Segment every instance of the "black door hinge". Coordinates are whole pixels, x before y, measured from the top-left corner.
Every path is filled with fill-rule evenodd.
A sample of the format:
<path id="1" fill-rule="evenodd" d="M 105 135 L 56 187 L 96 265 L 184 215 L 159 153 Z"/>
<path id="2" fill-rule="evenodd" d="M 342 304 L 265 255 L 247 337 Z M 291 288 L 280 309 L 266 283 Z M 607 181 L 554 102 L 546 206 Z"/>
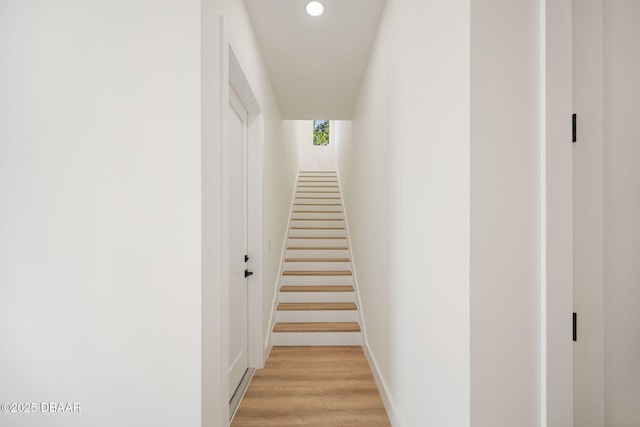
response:
<path id="1" fill-rule="evenodd" d="M 572 141 L 574 144 L 577 140 L 577 114 L 575 113 L 573 114 L 572 115 Z"/>
<path id="2" fill-rule="evenodd" d="M 245 269 L 244 273 L 244 277 L 246 278 L 252 276 L 254 273 L 250 271 L 247 269 Z M 248 255 L 245 254 L 244 257 L 244 261 L 246 264 L 249 260 L 250 259 Z"/>
<path id="3" fill-rule="evenodd" d="M 573 329 L 572 327 L 573 333 L 573 340 L 574 342 L 577 341 L 577 313 L 574 312 L 572 317 L 573 321 Z"/>

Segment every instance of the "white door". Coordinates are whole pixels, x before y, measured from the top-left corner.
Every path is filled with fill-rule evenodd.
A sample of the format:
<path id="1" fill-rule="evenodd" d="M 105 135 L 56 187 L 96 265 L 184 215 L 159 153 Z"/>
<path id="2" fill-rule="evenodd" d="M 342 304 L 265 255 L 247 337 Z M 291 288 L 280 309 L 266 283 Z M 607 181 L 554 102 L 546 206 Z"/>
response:
<path id="1" fill-rule="evenodd" d="M 227 119 L 229 131 L 229 167 L 230 171 L 229 220 L 229 299 L 229 399 L 230 401 L 248 367 L 248 278 L 245 278 L 247 246 L 247 133 L 248 114 L 246 110 L 231 85 L 229 91 L 229 102 Z"/>

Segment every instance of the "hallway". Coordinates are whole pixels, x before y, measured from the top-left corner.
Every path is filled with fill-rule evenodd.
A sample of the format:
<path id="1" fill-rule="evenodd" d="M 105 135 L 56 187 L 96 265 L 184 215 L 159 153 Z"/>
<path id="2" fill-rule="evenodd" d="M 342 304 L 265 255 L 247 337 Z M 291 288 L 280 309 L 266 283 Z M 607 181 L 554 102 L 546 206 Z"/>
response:
<path id="1" fill-rule="evenodd" d="M 58 0 L 1 0 L 0 9 L 0 269 L 0 403 L 39 402 L 81 403 L 81 414 L 0 413 L 0 425 L 67 427 L 226 427 L 229 423 L 230 366 L 236 359 L 259 371 L 245 405 L 271 368 L 280 368 L 273 381 L 292 374 L 291 388 L 264 384 L 288 399 L 315 402 L 336 421 L 354 394 L 340 391 L 362 386 L 370 375 L 357 367 L 358 377 L 322 375 L 315 364 L 307 372 L 324 391 L 303 394 L 300 387 L 313 381 L 296 376 L 296 364 L 312 362 L 342 370 L 342 365 L 305 355 L 283 369 L 282 354 L 307 343 L 283 341 L 314 338 L 317 346 L 361 346 L 391 426 L 400 427 L 443 426 L 478 427 L 640 427 L 640 309 L 640 188 L 640 108 L 640 0 L 486 0 L 321 0 L 325 14 L 311 17 L 304 8 L 308 0 Z M 348 223 L 349 249 L 310 249 L 306 237 L 335 237 L 343 232 L 339 213 L 299 212 L 299 227 L 329 230 L 297 230 L 287 239 L 298 170 L 336 170 Z M 312 120 L 330 121 L 335 165 L 298 163 L 310 143 Z M 231 209 L 240 181 L 235 156 L 246 153 L 247 239 L 231 236 L 229 223 L 246 223 Z M 336 308 L 356 342 L 327 342 L 313 336 Z M 241 278 L 249 297 L 237 298 L 244 311 L 232 310 L 231 278 Z M 244 334 L 229 333 L 236 324 L 247 330 L 247 352 L 232 360 L 233 339 L 244 345 Z M 240 123 L 229 120 L 229 102 L 242 102 Z M 274 399 L 259 404 L 276 415 Z M 373 414 L 369 400 L 357 412 Z M 334 283 L 310 283 L 320 277 Z M 310 408 L 309 420 L 321 414 Z M 246 243 L 247 251 L 230 252 Z"/>
<path id="2" fill-rule="evenodd" d="M 232 423 L 232 427 L 269 426 L 361 426 L 374 427 L 391 426 L 362 348 L 358 346 L 344 346 L 342 347 L 274 347 L 264 369 L 256 371 Z"/>

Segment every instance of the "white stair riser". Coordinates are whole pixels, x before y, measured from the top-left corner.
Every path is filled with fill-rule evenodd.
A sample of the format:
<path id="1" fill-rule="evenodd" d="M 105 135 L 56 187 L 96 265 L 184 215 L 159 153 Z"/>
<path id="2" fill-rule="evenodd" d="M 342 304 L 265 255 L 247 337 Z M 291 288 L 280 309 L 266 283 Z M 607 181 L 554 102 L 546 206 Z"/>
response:
<path id="1" fill-rule="evenodd" d="M 298 205 L 294 207 L 292 214 L 295 216 L 300 212 L 307 212 L 312 211 L 310 212 L 320 211 L 330 213 L 339 213 L 343 214 L 343 210 L 341 206 L 326 206 L 322 205 L 320 206 L 316 206 Z"/>
<path id="2" fill-rule="evenodd" d="M 281 276 L 281 284 L 286 285 L 302 285 L 300 286 L 309 285 L 353 285 L 353 276 Z"/>
<path id="3" fill-rule="evenodd" d="M 349 346 L 362 344 L 361 332 L 301 332 L 285 333 L 277 332 L 273 334 L 273 346 Z"/>
<path id="4" fill-rule="evenodd" d="M 303 212 L 295 213 L 292 215 L 292 219 L 289 224 L 289 226 L 295 226 L 299 222 L 307 222 L 318 225 L 314 223 L 330 223 L 339 224 L 343 227 L 346 222 L 344 217 L 342 213 L 337 213 L 325 212 L 321 213 L 319 212 L 309 212 L 311 213 Z"/>
<path id="5" fill-rule="evenodd" d="M 316 194 L 310 195 L 301 194 L 295 196 L 295 203 L 301 203 L 301 205 L 296 205 L 292 216 L 296 217 L 299 211 L 304 209 L 312 211 L 317 211 L 321 210 L 326 211 L 334 211 L 334 213 L 339 213 L 343 214 L 343 210 L 342 199 L 335 199 L 336 195 L 331 194 L 329 195 L 320 195 Z M 319 202 L 323 202 L 324 204 L 318 205 Z M 313 204 L 311 205 L 305 205 L 307 204 Z"/>
<path id="6" fill-rule="evenodd" d="M 346 237 L 346 229 L 331 230 L 309 229 L 289 229 L 289 237 Z"/>
<path id="7" fill-rule="evenodd" d="M 301 177 L 310 175 L 329 176 L 336 176 L 338 172 L 334 169 L 322 169 L 314 170 L 300 169 L 297 174 Z"/>
<path id="8" fill-rule="evenodd" d="M 303 199 L 295 198 L 294 203 L 297 204 L 296 208 L 300 206 L 310 206 L 319 207 L 316 205 L 328 205 L 337 210 L 339 210 L 335 208 L 342 208 L 341 200 L 337 199 Z"/>
<path id="9" fill-rule="evenodd" d="M 306 184 L 315 181 L 319 181 L 327 183 L 331 183 L 333 185 L 337 184 L 338 179 L 336 175 L 322 174 L 324 175 L 302 175 L 298 177 L 297 184 Z"/>
<path id="10" fill-rule="evenodd" d="M 328 201 L 328 203 L 341 203 L 341 199 L 339 195 L 331 194 L 315 194 L 309 195 L 297 193 L 295 197 L 297 201 L 298 200 L 313 203 L 318 200 L 323 201 Z"/>
<path id="11" fill-rule="evenodd" d="M 302 182 L 298 182 L 296 189 L 298 190 L 302 190 L 310 188 L 319 187 L 327 188 L 333 190 L 339 190 L 338 183 L 330 181 L 335 181 L 335 179 L 328 178 L 322 179 L 311 178 L 307 179 L 303 179 Z M 307 181 L 319 181 L 317 182 L 305 182 Z"/>
<path id="12" fill-rule="evenodd" d="M 323 220 L 332 219 L 336 219 L 340 220 L 344 223 L 344 213 L 337 213 L 325 212 L 321 213 L 317 212 L 297 212 L 292 214 L 292 220 L 294 220 L 319 219 Z"/>
<path id="13" fill-rule="evenodd" d="M 329 204 L 338 204 L 338 206 L 329 206 L 335 211 L 343 211 L 342 200 L 343 199 L 335 197 L 339 197 L 339 194 L 332 194 L 316 193 L 312 194 L 304 193 L 297 193 L 295 196 L 296 203 L 315 203 L 319 200 L 321 201 L 325 201 Z M 304 205 L 300 206 L 296 206 L 295 212 L 296 210 L 297 212 L 299 207 L 304 207 Z M 312 209 L 319 206 L 311 206 L 311 210 L 317 210 L 319 209 Z"/>
<path id="14" fill-rule="evenodd" d="M 299 175 L 299 181 L 337 181 L 337 176 L 334 174 L 301 174 L 303 175 Z"/>
<path id="15" fill-rule="evenodd" d="M 289 238 L 287 241 L 287 246 L 300 247 L 344 247 L 347 243 L 347 238 L 327 239 L 315 239 L 305 238 L 293 239 Z"/>
<path id="16" fill-rule="evenodd" d="M 301 169 L 297 172 L 300 177 L 311 175 L 315 175 L 324 176 L 328 175 L 331 176 L 336 176 L 338 172 L 334 169 L 323 169 L 313 170 Z"/>
<path id="17" fill-rule="evenodd" d="M 315 249 L 311 250 L 310 249 L 300 250 L 294 250 L 288 249 L 285 256 L 287 258 L 349 258 L 349 251 L 345 249 L 346 250 L 334 250 L 330 249 L 320 250 Z"/>
<path id="18" fill-rule="evenodd" d="M 328 227 L 326 228 L 335 227 L 345 227 L 346 225 L 344 220 L 332 220 L 328 221 L 324 220 L 312 220 L 294 219 L 290 222 L 292 227 Z"/>
<path id="19" fill-rule="evenodd" d="M 342 199 L 341 199 L 339 194 L 327 193 L 302 193 L 299 192 L 295 194 L 295 199 L 300 201 L 304 203 L 304 202 L 313 203 L 317 200 L 323 200 L 330 201 L 330 203 L 342 203 Z"/>
<path id="20" fill-rule="evenodd" d="M 280 292 L 278 298 L 278 302 L 355 302 L 355 292 Z"/>
<path id="21" fill-rule="evenodd" d="M 280 310 L 276 312 L 276 321 L 279 322 L 358 322 L 358 312 L 355 310 L 344 310 L 306 311 L 282 311 Z"/>
<path id="22" fill-rule="evenodd" d="M 285 262 L 283 267 L 283 271 L 351 271 L 351 262 Z"/>
<path id="23" fill-rule="evenodd" d="M 333 186 L 329 185 L 315 185 L 307 187 L 296 187 L 296 194 L 305 194 L 320 195 L 318 194 L 333 196 L 340 196 L 340 189 L 336 187 L 331 187 Z"/>

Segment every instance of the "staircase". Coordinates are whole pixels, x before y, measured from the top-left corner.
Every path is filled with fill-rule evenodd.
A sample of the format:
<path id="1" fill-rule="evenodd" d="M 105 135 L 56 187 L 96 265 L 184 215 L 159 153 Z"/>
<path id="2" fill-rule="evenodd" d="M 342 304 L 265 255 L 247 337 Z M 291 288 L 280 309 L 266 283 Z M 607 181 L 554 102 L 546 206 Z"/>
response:
<path id="1" fill-rule="evenodd" d="M 273 344 L 277 346 L 350 345 L 361 345 L 360 317 L 356 299 L 349 245 L 338 178 L 335 171 L 299 171 L 280 282 L 273 334 Z"/>

